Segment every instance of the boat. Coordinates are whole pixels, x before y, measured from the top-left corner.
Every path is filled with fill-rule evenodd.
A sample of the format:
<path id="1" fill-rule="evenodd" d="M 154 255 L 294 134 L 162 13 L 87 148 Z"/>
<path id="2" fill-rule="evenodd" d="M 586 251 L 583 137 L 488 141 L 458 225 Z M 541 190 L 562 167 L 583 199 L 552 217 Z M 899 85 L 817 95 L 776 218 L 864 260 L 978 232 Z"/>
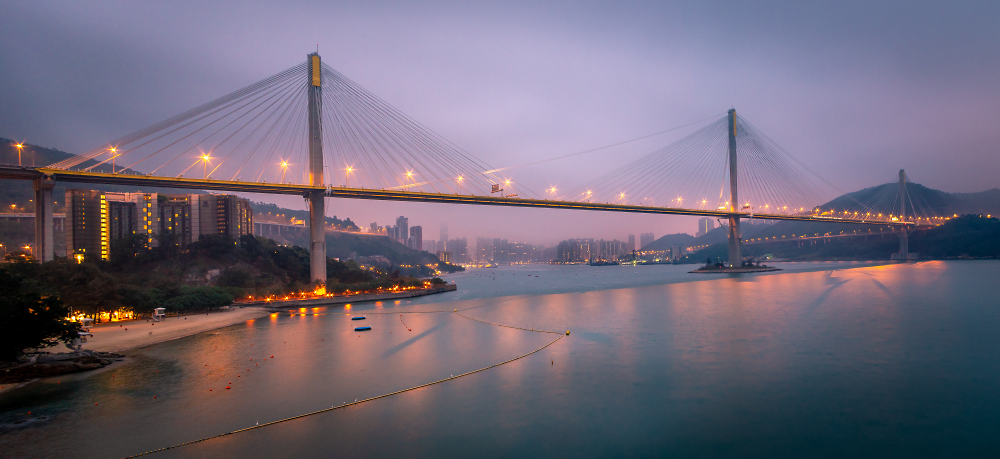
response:
<path id="1" fill-rule="evenodd" d="M 365 320 L 366 318 L 366 316 L 355 316 L 354 318 L 353 316 L 351 320 Z"/>
<path id="2" fill-rule="evenodd" d="M 371 330 L 371 327 L 369 326 L 362 326 L 360 327 L 355 327 L 354 331 L 367 331 Z"/>
<path id="3" fill-rule="evenodd" d="M 620 264 L 616 261 L 609 261 L 601 259 L 595 259 L 597 260 L 593 260 L 588 264 L 591 266 L 607 266 L 618 265 Z"/>

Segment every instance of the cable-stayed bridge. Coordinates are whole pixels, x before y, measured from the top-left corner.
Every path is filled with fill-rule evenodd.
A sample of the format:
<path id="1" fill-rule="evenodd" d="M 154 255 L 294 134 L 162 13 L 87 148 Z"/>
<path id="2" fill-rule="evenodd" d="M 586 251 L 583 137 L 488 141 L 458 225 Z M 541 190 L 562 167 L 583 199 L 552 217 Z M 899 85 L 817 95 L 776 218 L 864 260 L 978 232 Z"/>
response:
<path id="1" fill-rule="evenodd" d="M 906 258 L 908 229 L 937 224 L 941 218 L 907 197 L 905 172 L 899 171 L 899 186 L 850 203 L 842 209 L 818 207 L 842 193 L 731 109 L 680 140 L 559 195 L 555 188 L 538 192 L 504 174 L 513 167 L 496 168 L 458 147 L 322 62 L 315 52 L 305 62 L 178 115 L 65 160 L 43 167 L 0 166 L 0 178 L 36 181 L 36 251 L 42 260 L 52 260 L 52 188 L 56 181 L 238 192 L 301 195 L 310 203 L 311 276 L 320 282 L 326 279 L 324 219 L 326 197 L 687 215 L 714 217 L 729 221 L 729 265 L 741 264 L 740 219 L 819 221 L 894 226 L 900 228 L 900 254 Z"/>

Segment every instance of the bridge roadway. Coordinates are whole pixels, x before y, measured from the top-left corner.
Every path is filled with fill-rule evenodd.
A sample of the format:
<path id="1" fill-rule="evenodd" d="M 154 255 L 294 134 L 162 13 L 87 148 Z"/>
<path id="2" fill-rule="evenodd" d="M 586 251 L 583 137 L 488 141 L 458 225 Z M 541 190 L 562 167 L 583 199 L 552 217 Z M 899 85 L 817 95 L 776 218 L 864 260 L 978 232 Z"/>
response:
<path id="1" fill-rule="evenodd" d="M 742 241 L 742 245 L 752 245 L 789 242 L 807 242 L 823 240 L 828 240 L 842 238 L 848 238 L 891 235 L 889 236 L 899 236 L 899 230 L 894 228 L 892 231 L 886 232 L 885 231 L 866 233 L 849 233 L 832 235 L 801 237 L 770 237 L 766 239 L 758 238 L 750 238 Z M 919 226 L 911 229 L 910 231 L 918 229 L 930 229 L 932 226 Z"/>
<path id="2" fill-rule="evenodd" d="M 931 226 L 909 222 L 899 222 L 805 215 L 793 215 L 733 212 L 725 211 L 568 201 L 418 192 L 377 189 L 315 186 L 295 184 L 268 183 L 144 175 L 137 174 L 92 172 L 0 165 L 0 179 L 34 180 L 45 177 L 61 182 L 123 185 L 141 187 L 156 187 L 235 192 L 308 196 L 318 191 L 324 192 L 327 197 L 354 199 L 419 202 L 537 208 L 701 216 L 721 218 L 738 217 L 742 219 L 754 219 L 885 225 L 903 227 Z"/>

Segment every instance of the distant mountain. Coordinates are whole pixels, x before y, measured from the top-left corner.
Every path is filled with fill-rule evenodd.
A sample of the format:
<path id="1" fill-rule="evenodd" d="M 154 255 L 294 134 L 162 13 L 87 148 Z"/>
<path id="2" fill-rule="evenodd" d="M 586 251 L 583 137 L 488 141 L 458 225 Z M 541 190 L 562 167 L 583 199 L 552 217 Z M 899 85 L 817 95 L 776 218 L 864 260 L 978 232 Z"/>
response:
<path id="1" fill-rule="evenodd" d="M 951 193 L 929 188 L 917 183 L 907 183 L 907 199 L 913 203 L 907 206 L 909 214 L 915 209 L 918 215 L 937 216 L 944 216 L 968 214 L 1000 214 L 1000 189 L 996 188 L 980 192 L 968 193 Z M 824 211 L 833 210 L 839 212 L 846 211 L 866 211 L 860 203 L 882 202 L 887 203 L 895 202 L 898 207 L 898 183 L 888 183 L 881 185 L 867 188 L 840 196 L 818 207 Z"/>
<path id="2" fill-rule="evenodd" d="M 676 234 L 669 234 L 661 237 L 641 248 L 641 250 L 667 250 L 678 245 L 692 245 L 692 243 L 696 238 L 686 233 L 678 233 Z"/>
<path id="3" fill-rule="evenodd" d="M 930 188 L 914 183 L 908 183 L 907 188 L 908 197 L 915 203 L 914 208 L 923 215 L 947 216 L 969 214 L 983 214 L 1000 215 L 1000 189 L 996 188 L 980 192 L 970 193 L 950 193 Z M 861 224 L 814 222 L 781 221 L 758 233 L 755 237 L 770 237 L 819 236 L 827 234 L 872 233 L 892 230 L 887 226 L 883 227 Z M 865 210 L 857 201 L 864 203 L 880 200 L 884 201 L 890 197 L 898 194 L 898 183 L 888 183 L 843 195 L 817 207 L 825 211 L 833 210 L 839 212 L 846 210 L 852 212 Z M 744 232 L 744 240 L 750 239 L 751 235 Z"/>
<path id="4" fill-rule="evenodd" d="M 728 225 L 724 225 L 714 229 L 703 235 L 697 238 L 686 233 L 668 234 L 643 247 L 642 250 L 668 250 L 672 247 L 680 245 L 687 247 L 693 246 L 706 245 L 725 242 L 728 240 Z M 740 226 L 741 232 L 744 239 L 748 238 L 772 226 L 772 225 L 761 222 L 750 223 L 744 220 Z"/>
<path id="5" fill-rule="evenodd" d="M 28 166 L 44 166 L 67 159 L 73 156 L 72 154 L 58 150 L 25 143 L 21 156 L 21 164 Z M 15 146 L 18 142 L 8 138 L 0 137 L 0 164 L 14 165 L 18 165 L 18 151 Z"/>
<path id="6" fill-rule="evenodd" d="M 143 187 L 97 184 L 83 184 L 64 182 L 57 182 L 53 192 L 54 208 L 55 212 L 63 212 L 62 203 L 67 189 L 76 188 L 92 189 L 107 192 L 145 192 L 171 194 L 203 194 L 205 191 L 156 187 Z M 13 204 L 25 212 L 32 212 L 34 195 L 33 185 L 30 181 L 2 180 L 0 184 L 0 204 L 5 210 Z M 43 166 L 55 163 L 74 156 L 69 153 L 58 150 L 25 143 L 21 156 L 21 164 L 28 166 L 34 165 Z M 15 146 L 16 142 L 10 139 L 0 137 L 0 164 L 18 165 L 18 152 Z M 106 164 L 94 168 L 98 172 L 111 172 L 111 164 Z M 91 160 L 81 164 L 84 166 L 96 164 Z M 117 170 L 121 171 L 119 164 Z"/>

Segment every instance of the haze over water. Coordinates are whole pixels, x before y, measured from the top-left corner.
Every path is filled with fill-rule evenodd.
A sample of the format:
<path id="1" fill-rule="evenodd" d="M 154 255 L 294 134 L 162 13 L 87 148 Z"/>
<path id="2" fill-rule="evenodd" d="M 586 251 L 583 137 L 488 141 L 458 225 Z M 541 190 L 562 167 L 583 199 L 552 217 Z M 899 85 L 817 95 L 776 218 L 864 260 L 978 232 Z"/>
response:
<path id="1" fill-rule="evenodd" d="M 996 310 L 1000 261 L 933 262 L 877 266 L 854 263 L 796 263 L 777 274 L 712 277 L 685 273 L 692 266 L 591 267 L 587 266 L 533 266 L 475 270 L 453 276 L 460 291 L 397 304 L 341 306 L 274 316 L 129 352 L 128 360 L 97 373 L 45 380 L 0 396 L 0 449 L 5 457 L 122 457 L 392 392 L 500 363 L 542 347 L 561 335 L 506 328 L 470 320 L 452 312 L 497 324 L 572 333 L 532 356 L 462 378 L 370 402 L 158 453 L 152 457 L 491 456 L 656 456 L 707 457 L 984 456 L 996 451 L 1000 412 L 1000 315 Z M 356 334 L 350 315 L 364 314 L 373 331 Z"/>

